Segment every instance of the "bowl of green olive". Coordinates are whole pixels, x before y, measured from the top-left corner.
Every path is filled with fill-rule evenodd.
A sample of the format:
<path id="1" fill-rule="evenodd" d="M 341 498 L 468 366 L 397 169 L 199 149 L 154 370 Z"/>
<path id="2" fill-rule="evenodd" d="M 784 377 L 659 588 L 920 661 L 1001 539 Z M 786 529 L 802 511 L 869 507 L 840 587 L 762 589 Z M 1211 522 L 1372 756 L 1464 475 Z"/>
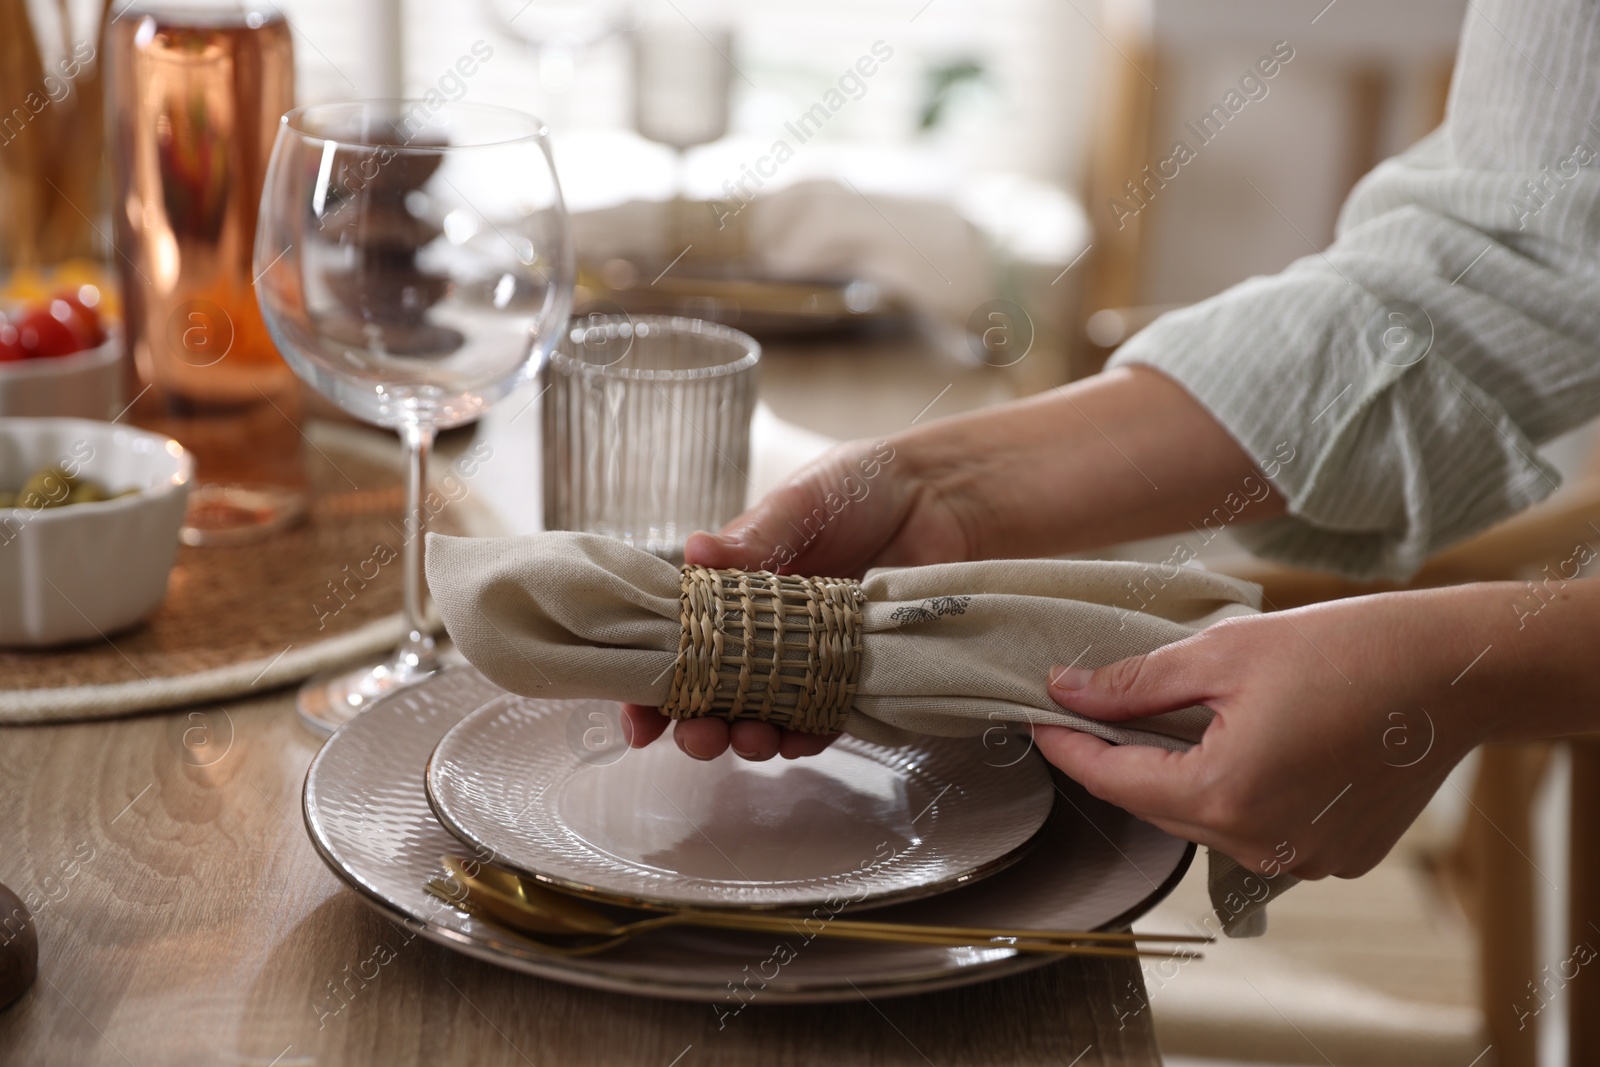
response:
<path id="1" fill-rule="evenodd" d="M 68 418 L 0 418 L 0 647 L 41 647 L 106 638 L 139 622 L 163 601 L 176 552 L 194 468 L 193 457 L 175 441 L 160 435 L 109 422 Z"/>

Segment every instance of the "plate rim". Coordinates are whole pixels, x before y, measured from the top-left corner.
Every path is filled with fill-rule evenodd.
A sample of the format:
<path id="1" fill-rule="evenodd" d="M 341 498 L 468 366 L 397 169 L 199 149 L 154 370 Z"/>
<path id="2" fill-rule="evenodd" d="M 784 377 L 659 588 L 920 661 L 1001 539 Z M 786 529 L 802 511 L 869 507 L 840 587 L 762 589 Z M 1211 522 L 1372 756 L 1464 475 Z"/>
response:
<path id="1" fill-rule="evenodd" d="M 440 748 L 454 731 L 507 696 L 525 700 L 543 700 L 508 691 L 467 712 L 458 723 L 450 727 L 431 750 L 423 772 L 424 791 L 429 808 L 443 827 L 466 846 L 524 877 L 607 904 L 653 910 L 710 907 L 729 911 L 780 912 L 816 907 L 835 899 L 831 896 L 809 901 L 769 902 L 690 901 L 619 892 L 558 875 L 541 872 L 511 860 L 502 851 L 473 834 L 450 817 L 435 793 L 434 774 Z M 1043 819 L 1024 840 L 1008 851 L 943 879 L 874 894 L 844 904 L 839 913 L 868 910 L 924 899 L 983 880 L 1020 862 L 1037 844 L 1059 811 L 1060 797 L 1051 780 L 1052 768 L 1035 749 L 1024 756 L 1042 761 L 1045 784 L 1052 787 Z"/>

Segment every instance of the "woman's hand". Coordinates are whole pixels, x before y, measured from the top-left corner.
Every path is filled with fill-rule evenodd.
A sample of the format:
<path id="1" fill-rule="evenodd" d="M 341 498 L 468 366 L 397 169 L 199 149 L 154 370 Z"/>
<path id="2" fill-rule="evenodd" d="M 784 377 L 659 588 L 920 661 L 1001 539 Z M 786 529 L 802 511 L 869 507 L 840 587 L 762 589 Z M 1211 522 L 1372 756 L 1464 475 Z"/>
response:
<path id="1" fill-rule="evenodd" d="M 919 465 L 903 444 L 880 441 L 847 443 L 827 453 L 730 523 L 720 534 L 695 533 L 686 544 L 685 561 L 704 566 L 856 578 L 872 567 L 913 565 L 970 558 L 972 532 L 956 499 L 918 471 Z M 742 758 L 760 761 L 779 755 L 792 759 L 821 752 L 837 735 L 800 734 L 760 722 L 707 718 L 680 721 L 674 728 L 674 740 L 683 751 L 697 759 L 713 759 L 731 746 Z M 624 722 L 633 748 L 647 745 L 662 735 L 669 721 L 654 708 L 626 705 Z"/>
<path id="2" fill-rule="evenodd" d="M 1491 731 L 1490 715 L 1478 687 L 1451 684 L 1484 648 L 1483 609 L 1463 611 L 1456 589 L 1355 598 L 1309 608 L 1225 621 L 1181 642 L 1094 670 L 1054 669 L 1049 680 L 1051 697 L 1064 707 L 1103 721 L 1120 722 L 1201 703 L 1217 712 L 1200 745 L 1181 755 L 1139 745 L 1117 746 L 1063 727 L 1038 727 L 1037 744 L 1047 759 L 1100 797 L 1184 838 L 1217 848 L 1268 876 L 1284 868 L 1303 878 L 1355 877 L 1373 868 L 1417 816 L 1453 766 Z M 1479 664 L 1478 684 L 1491 680 L 1494 665 Z M 1511 618 L 1503 592 L 1492 605 Z"/>
<path id="3" fill-rule="evenodd" d="M 825 455 L 729 524 L 719 535 L 696 533 L 685 546 L 687 562 L 719 568 L 766 569 L 817 576 L 856 577 L 875 566 L 909 566 L 976 559 L 1042 556 L 1185 529 L 1206 519 L 1227 493 L 1245 491 L 1263 474 L 1226 431 L 1183 387 L 1153 370 L 1125 367 L 1029 398 L 918 426 L 884 441 L 848 443 Z M 796 757 L 822 750 L 828 739 L 783 733 L 768 724 L 704 719 L 680 721 L 673 733 L 680 747 L 695 758 L 712 759 L 730 746 L 746 758 Z M 624 718 L 633 745 L 641 747 L 661 736 L 667 722 L 653 709 L 629 707 Z M 1284 502 L 1271 490 L 1253 502 L 1244 522 L 1281 515 Z"/>

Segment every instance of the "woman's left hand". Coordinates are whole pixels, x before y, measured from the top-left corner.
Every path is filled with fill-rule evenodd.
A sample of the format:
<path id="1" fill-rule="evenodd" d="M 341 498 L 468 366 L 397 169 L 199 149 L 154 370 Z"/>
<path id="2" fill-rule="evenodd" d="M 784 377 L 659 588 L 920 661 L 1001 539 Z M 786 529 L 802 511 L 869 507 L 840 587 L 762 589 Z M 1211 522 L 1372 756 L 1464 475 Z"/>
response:
<path id="1" fill-rule="evenodd" d="M 1452 767 L 1488 733 L 1468 689 L 1451 686 L 1482 643 L 1444 591 L 1386 594 L 1225 621 L 1183 641 L 1094 670 L 1057 668 L 1049 677 L 1051 697 L 1065 708 L 1103 721 L 1121 722 L 1202 703 L 1217 713 L 1199 745 L 1182 754 L 1139 745 L 1116 746 L 1065 727 L 1038 727 L 1037 745 L 1048 760 L 1099 796 L 1178 836 L 1220 849 L 1250 868 L 1274 876 L 1281 868 L 1303 878 L 1356 877 L 1376 865 L 1425 806 Z"/>

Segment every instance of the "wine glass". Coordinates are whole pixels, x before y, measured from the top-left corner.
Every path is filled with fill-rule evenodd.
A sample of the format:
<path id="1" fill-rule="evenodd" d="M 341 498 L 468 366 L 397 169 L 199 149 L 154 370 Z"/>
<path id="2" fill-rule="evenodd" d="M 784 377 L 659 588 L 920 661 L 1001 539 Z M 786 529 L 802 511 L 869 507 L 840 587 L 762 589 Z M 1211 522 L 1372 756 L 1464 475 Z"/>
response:
<path id="1" fill-rule="evenodd" d="M 535 376 L 569 317 L 575 261 L 568 220 L 550 152 L 547 130 L 538 118 L 505 108 L 446 102 L 434 99 L 354 102 L 297 108 L 283 116 L 264 184 L 254 254 L 257 298 L 273 339 L 294 372 L 317 391 L 359 419 L 398 430 L 407 458 L 403 613 L 405 634 L 393 656 L 379 665 L 312 678 L 298 693 L 299 715 L 312 730 L 327 734 L 386 693 L 424 679 L 438 667 L 426 621 L 422 550 L 428 515 L 423 503 L 427 460 L 436 431 L 467 422 Z"/>
<path id="2" fill-rule="evenodd" d="M 733 68 L 729 58 L 735 49 L 732 28 L 714 25 L 703 30 L 681 21 L 644 24 L 632 32 L 633 68 L 633 122 L 636 132 L 648 140 L 671 147 L 675 157 L 674 196 L 684 198 L 686 190 L 686 160 L 688 149 L 719 140 L 728 133 Z"/>
<path id="3" fill-rule="evenodd" d="M 587 52 L 627 28 L 632 18 L 631 3 L 623 0 L 480 0 L 483 12 L 494 29 L 520 42 L 531 52 L 546 106 L 560 107 L 575 80 L 577 66 Z"/>
<path id="4" fill-rule="evenodd" d="M 734 36 L 731 27 L 717 24 L 693 25 L 681 18 L 671 21 L 654 21 L 640 24 L 630 33 L 633 61 L 632 117 L 635 131 L 648 140 L 670 147 L 673 153 L 672 196 L 665 207 L 666 256 L 697 243 L 701 249 L 695 260 L 715 258 L 715 239 L 704 227 L 705 210 L 692 207 L 688 195 L 688 150 L 720 139 L 728 133 L 733 67 Z"/>

